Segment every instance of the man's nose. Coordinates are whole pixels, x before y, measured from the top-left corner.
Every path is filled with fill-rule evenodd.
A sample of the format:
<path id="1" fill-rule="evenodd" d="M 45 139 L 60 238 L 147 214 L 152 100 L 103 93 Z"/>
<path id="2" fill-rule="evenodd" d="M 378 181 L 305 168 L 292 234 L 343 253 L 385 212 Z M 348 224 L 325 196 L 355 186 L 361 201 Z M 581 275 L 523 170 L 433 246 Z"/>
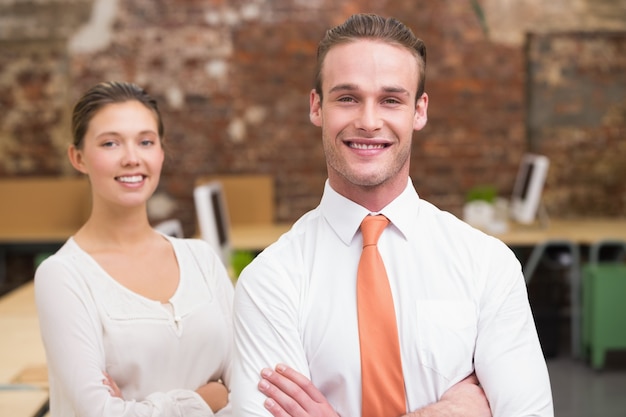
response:
<path id="1" fill-rule="evenodd" d="M 382 119 L 380 116 L 377 106 L 373 103 L 364 103 L 360 110 L 359 114 L 356 121 L 356 127 L 368 131 L 372 131 L 380 129 L 382 126 Z"/>

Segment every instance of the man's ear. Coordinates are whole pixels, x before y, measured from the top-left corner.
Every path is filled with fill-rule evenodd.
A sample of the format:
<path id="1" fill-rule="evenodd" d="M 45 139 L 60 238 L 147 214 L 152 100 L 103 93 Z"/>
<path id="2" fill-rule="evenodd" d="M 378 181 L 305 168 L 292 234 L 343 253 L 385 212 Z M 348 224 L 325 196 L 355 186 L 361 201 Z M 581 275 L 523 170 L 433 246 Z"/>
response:
<path id="1" fill-rule="evenodd" d="M 310 121 L 316 126 L 321 127 L 322 123 L 321 104 L 321 98 L 319 94 L 313 88 L 310 93 Z"/>
<path id="2" fill-rule="evenodd" d="M 413 128 L 416 132 L 420 130 L 426 125 L 427 121 L 428 96 L 425 92 L 424 92 L 421 97 L 417 100 L 416 105 L 414 119 Z"/>
<path id="3" fill-rule="evenodd" d="M 83 159 L 83 155 L 82 151 L 78 149 L 73 144 L 68 147 L 68 157 L 73 167 L 80 172 L 86 174 L 87 172 Z"/>

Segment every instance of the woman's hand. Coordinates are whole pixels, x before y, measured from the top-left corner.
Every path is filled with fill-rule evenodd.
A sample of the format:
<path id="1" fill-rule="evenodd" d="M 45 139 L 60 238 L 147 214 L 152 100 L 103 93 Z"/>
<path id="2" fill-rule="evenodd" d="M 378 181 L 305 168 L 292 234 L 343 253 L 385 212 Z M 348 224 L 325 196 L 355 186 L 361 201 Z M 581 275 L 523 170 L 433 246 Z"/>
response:
<path id="1" fill-rule="evenodd" d="M 112 397 L 115 397 L 123 399 L 121 391 L 115 382 L 108 373 L 104 372 L 105 379 L 103 379 L 103 384 L 107 386 Z"/>
<path id="2" fill-rule="evenodd" d="M 220 382 L 215 381 L 211 381 L 206 384 L 198 388 L 196 391 L 204 400 L 207 403 L 214 413 L 216 413 L 228 404 L 228 390 L 225 385 Z"/>

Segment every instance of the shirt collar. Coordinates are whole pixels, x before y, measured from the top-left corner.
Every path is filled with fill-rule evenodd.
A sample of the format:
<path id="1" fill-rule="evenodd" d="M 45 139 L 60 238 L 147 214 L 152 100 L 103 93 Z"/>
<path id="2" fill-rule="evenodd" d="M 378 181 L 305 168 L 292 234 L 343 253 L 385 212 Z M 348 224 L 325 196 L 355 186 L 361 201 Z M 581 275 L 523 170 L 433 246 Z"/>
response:
<path id="1" fill-rule="evenodd" d="M 338 236 L 346 245 L 350 244 L 358 231 L 361 222 L 365 216 L 371 213 L 369 210 L 350 200 L 335 191 L 326 180 L 320 207 L 323 216 Z M 383 214 L 389 219 L 391 223 L 406 239 L 411 230 L 415 230 L 419 208 L 420 199 L 409 177 L 404 191 L 395 199 L 376 214 Z"/>

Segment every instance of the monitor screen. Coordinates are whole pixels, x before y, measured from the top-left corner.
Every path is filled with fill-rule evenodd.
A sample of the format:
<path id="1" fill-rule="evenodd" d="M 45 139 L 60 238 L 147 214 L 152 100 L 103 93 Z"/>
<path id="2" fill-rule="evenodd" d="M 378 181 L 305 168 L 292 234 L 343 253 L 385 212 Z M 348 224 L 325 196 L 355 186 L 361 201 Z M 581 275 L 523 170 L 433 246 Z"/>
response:
<path id="1" fill-rule="evenodd" d="M 529 162 L 525 162 L 522 167 L 522 188 L 520 193 L 520 197 L 523 201 L 528 198 L 528 193 L 533 171 L 534 164 Z"/>
<path id="2" fill-rule="evenodd" d="M 531 223 L 535 220 L 540 203 L 544 185 L 549 165 L 549 159 L 543 155 L 529 154 L 525 154 L 522 159 L 515 182 L 511 202 L 511 217 L 516 221 L 520 223 L 527 224 Z"/>
<path id="3" fill-rule="evenodd" d="M 213 210 L 215 224 L 217 228 L 218 244 L 222 246 L 228 243 L 228 239 L 227 230 L 225 219 L 225 213 L 223 213 L 223 204 L 222 200 L 223 196 L 221 190 L 216 188 L 211 191 L 210 195 L 211 203 Z"/>
<path id="4" fill-rule="evenodd" d="M 201 238 L 209 243 L 221 258 L 225 265 L 229 265 L 230 255 L 229 221 L 226 201 L 222 185 L 218 181 L 214 181 L 196 186 L 194 190 L 194 200 L 199 229 Z"/>

